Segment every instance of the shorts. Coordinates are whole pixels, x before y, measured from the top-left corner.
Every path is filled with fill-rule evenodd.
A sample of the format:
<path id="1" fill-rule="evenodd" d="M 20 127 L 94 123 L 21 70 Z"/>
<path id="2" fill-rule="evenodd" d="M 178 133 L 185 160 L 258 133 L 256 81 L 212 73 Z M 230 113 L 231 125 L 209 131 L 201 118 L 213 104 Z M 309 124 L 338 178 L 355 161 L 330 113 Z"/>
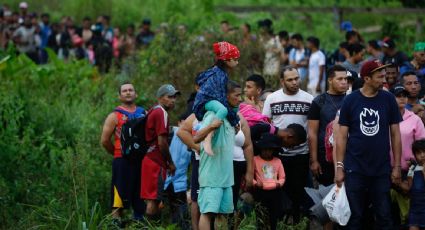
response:
<path id="1" fill-rule="evenodd" d="M 133 210 L 139 213 L 143 213 L 145 209 L 145 205 L 143 201 L 140 197 L 140 183 L 141 179 L 140 174 L 141 159 L 131 160 L 124 158 L 114 158 L 112 164 L 112 172 L 111 195 L 111 208 L 122 208 L 127 209 L 132 205 Z"/>
<path id="2" fill-rule="evenodd" d="M 141 176 L 142 180 L 141 181 L 141 191 L 140 195 L 142 199 L 149 200 L 163 200 L 164 184 L 166 177 L 166 170 L 161 166 L 148 157 L 144 157 L 142 161 Z"/>
<path id="3" fill-rule="evenodd" d="M 230 187 L 223 188 L 219 187 L 201 187 L 200 190 L 198 200 L 198 204 L 201 214 L 210 213 L 222 213 L 224 214 L 229 213 L 233 213 L 234 209 L 233 204 L 232 188 Z"/>
<path id="4" fill-rule="evenodd" d="M 199 160 L 196 160 L 194 154 L 192 154 L 192 162 L 191 181 L 191 200 L 195 202 L 199 201 L 198 200 L 199 188 L 199 179 L 198 181 L 199 175 Z"/>

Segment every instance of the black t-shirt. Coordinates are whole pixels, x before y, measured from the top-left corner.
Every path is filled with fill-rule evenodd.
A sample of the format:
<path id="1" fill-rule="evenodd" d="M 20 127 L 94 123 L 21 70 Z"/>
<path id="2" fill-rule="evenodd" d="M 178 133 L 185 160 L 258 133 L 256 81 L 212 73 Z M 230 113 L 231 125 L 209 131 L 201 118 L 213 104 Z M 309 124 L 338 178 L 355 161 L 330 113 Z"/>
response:
<path id="1" fill-rule="evenodd" d="M 326 131 L 326 127 L 328 123 L 335 119 L 336 113 L 340 109 L 345 96 L 346 95 L 332 95 L 328 93 L 324 93 L 317 96 L 313 101 L 311 105 L 309 113 L 307 117 L 308 120 L 319 120 L 318 146 L 318 160 L 322 163 L 325 159 L 325 142 L 324 142 Z"/>
<path id="2" fill-rule="evenodd" d="M 385 55 L 383 59 L 383 63 L 385 64 L 389 64 L 393 63 L 400 67 L 401 66 L 406 62 L 410 61 L 409 60 L 408 56 L 404 53 L 398 50 L 394 56 L 389 56 Z"/>

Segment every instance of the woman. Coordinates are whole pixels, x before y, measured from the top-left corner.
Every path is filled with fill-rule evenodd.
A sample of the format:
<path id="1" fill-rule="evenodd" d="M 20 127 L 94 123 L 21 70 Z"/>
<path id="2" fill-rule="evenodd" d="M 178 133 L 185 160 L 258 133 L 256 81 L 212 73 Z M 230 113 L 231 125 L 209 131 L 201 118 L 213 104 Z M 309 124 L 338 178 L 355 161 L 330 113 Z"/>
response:
<path id="1" fill-rule="evenodd" d="M 406 185 L 407 183 L 406 179 L 409 168 L 411 164 L 410 162 L 415 159 L 411 147 L 414 141 L 425 138 L 425 129 L 423 124 L 420 118 L 412 112 L 406 109 L 407 99 L 408 93 L 403 86 L 398 84 L 389 90 L 396 98 L 397 103 L 401 114 L 404 120 L 400 124 L 400 130 L 402 146 L 401 167 L 402 177 L 402 181 L 395 189 L 391 190 L 391 195 L 394 201 L 395 200 L 398 207 L 399 215 L 400 219 L 395 221 L 401 224 L 405 223 L 407 219 L 409 207 L 409 200 L 406 194 L 410 191 Z M 394 156 L 391 152 L 390 157 Z M 391 158 L 393 167 L 393 158 Z"/>

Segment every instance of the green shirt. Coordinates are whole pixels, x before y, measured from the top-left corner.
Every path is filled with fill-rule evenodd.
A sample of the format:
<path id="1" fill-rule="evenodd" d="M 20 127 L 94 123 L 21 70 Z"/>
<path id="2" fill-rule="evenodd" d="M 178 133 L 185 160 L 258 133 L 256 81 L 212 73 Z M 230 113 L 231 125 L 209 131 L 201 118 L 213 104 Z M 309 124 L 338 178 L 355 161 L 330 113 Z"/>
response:
<path id="1" fill-rule="evenodd" d="M 214 155 L 212 156 L 208 155 L 204 150 L 203 146 L 201 144 L 201 155 L 199 170 L 199 181 L 200 187 L 230 187 L 234 184 L 233 161 L 234 140 L 235 136 L 235 130 L 225 118 L 222 125 L 216 130 L 215 129 L 211 144 Z M 203 120 L 201 129 L 208 126 L 216 119 L 217 119 L 214 112 L 208 111 L 205 115 Z"/>

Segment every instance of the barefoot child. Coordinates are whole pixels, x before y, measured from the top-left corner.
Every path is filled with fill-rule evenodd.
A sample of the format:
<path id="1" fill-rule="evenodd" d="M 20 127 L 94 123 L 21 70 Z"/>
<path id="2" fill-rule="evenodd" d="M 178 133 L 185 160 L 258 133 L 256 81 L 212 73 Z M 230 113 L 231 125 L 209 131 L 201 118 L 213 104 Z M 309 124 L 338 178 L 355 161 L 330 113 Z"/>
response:
<path id="1" fill-rule="evenodd" d="M 216 62 L 214 66 L 201 73 L 197 78 L 197 83 L 200 87 L 195 99 L 193 110 L 198 120 L 201 121 L 207 111 L 213 111 L 218 119 L 222 120 L 227 117 L 227 119 L 232 126 L 237 126 L 239 119 L 236 112 L 228 105 L 226 97 L 227 93 L 228 71 L 238 65 L 238 58 L 240 57 L 240 53 L 237 47 L 227 42 L 223 41 L 223 42 L 214 43 L 213 48 L 215 55 Z M 205 139 L 203 143 L 204 148 L 207 154 L 214 155 L 211 146 L 211 140 L 213 133 L 210 133 Z"/>
<path id="2" fill-rule="evenodd" d="M 281 189 L 285 181 L 285 172 L 281 160 L 273 156 L 281 146 L 281 140 L 278 136 L 267 133 L 264 133 L 256 144 L 261 150 L 261 154 L 254 157 L 254 185 L 256 189 L 254 194 L 255 200 L 260 202 L 260 204 L 264 207 L 266 212 L 262 211 L 259 212 L 262 217 L 263 222 L 266 226 L 269 224 L 272 230 L 276 229 L 277 221 L 280 216 L 282 211 L 281 208 L 282 204 L 281 197 L 282 190 Z M 270 222 L 268 223 L 266 219 Z"/>

